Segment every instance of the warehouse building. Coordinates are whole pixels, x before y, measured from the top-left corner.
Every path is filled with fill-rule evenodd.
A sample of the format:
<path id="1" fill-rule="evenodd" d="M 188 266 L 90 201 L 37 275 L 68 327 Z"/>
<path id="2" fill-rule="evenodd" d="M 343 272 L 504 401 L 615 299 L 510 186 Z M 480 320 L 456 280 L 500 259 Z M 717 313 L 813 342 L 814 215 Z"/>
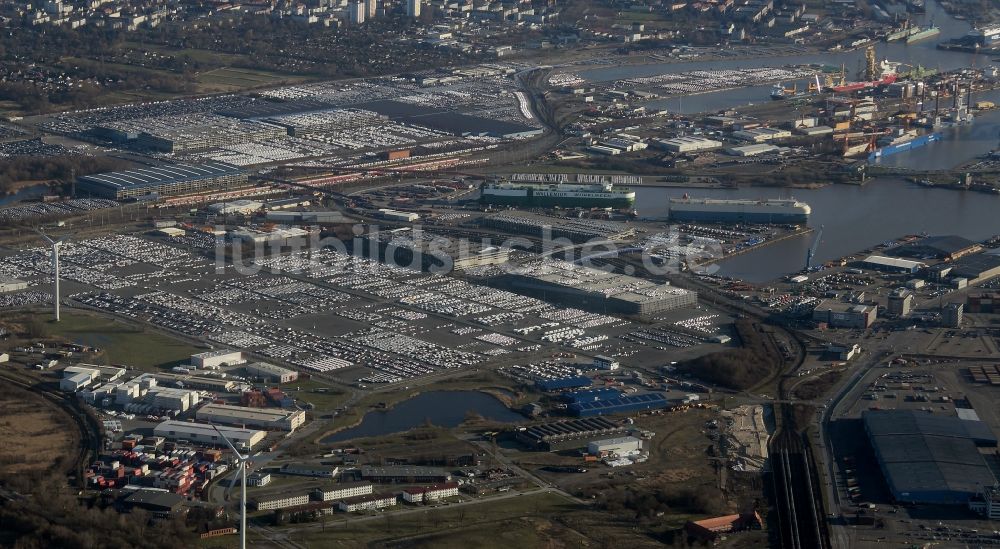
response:
<path id="1" fill-rule="evenodd" d="M 258 497 L 253 499 L 248 502 L 248 507 L 253 510 L 259 511 L 266 510 L 274 510 L 309 504 L 310 498 L 309 494 L 296 494 L 276 494 Z"/>
<path id="2" fill-rule="evenodd" d="M 238 167 L 216 161 L 206 161 L 198 164 L 180 163 L 146 167 L 138 169 L 81 176 L 77 180 L 77 190 L 94 196 L 119 200 L 153 195 L 160 196 L 186 194 L 212 190 L 229 190 L 246 187 L 248 183 L 247 174 Z"/>
<path id="3" fill-rule="evenodd" d="M 225 426 L 216 426 L 200 423 L 168 420 L 157 425 L 154 429 L 154 435 L 173 440 L 185 440 L 197 443 L 219 446 L 225 446 L 225 442 L 216 430 L 220 431 L 232 444 L 238 448 L 249 450 L 264 440 L 267 434 L 265 431 Z"/>
<path id="4" fill-rule="evenodd" d="M 734 138 L 758 144 L 776 140 L 785 139 L 790 138 L 792 134 L 789 130 L 776 128 L 768 128 L 763 127 L 736 131 L 732 134 Z"/>
<path id="5" fill-rule="evenodd" d="M 281 474 L 299 476 L 303 476 L 321 478 L 334 478 L 339 472 L 339 468 L 320 465 L 313 465 L 305 463 L 287 463 L 282 465 L 279 471 Z"/>
<path id="6" fill-rule="evenodd" d="M 628 431 L 624 426 L 602 417 L 595 417 L 586 419 L 566 420 L 532 426 L 516 433 L 516 439 L 522 444 L 536 450 L 549 451 L 558 451 L 583 448 L 592 440 L 613 438 L 627 435 Z"/>
<path id="7" fill-rule="evenodd" d="M 870 327 L 876 321 L 877 308 L 870 306 L 827 300 L 823 300 L 813 311 L 813 320 L 820 323 L 826 323 L 829 327 L 840 328 L 858 328 L 862 329 Z"/>
<path id="8" fill-rule="evenodd" d="M 400 465 L 398 466 L 363 466 L 360 471 L 361 478 L 376 483 L 439 483 L 450 482 L 452 479 L 451 475 L 442 469 L 432 467 Z"/>
<path id="9" fill-rule="evenodd" d="M 378 210 L 379 216 L 390 221 L 405 222 L 414 222 L 419 220 L 420 216 L 414 212 L 406 212 L 383 208 Z"/>
<path id="10" fill-rule="evenodd" d="M 1000 275 L 1000 255 L 980 253 L 981 254 L 967 255 L 962 257 L 954 261 L 948 276 L 953 279 L 966 278 L 969 284 L 979 284 L 996 277 Z"/>
<path id="11" fill-rule="evenodd" d="M 588 453 L 592 455 L 605 455 L 609 454 L 622 455 L 628 455 L 642 450 L 642 441 L 638 438 L 631 436 L 626 436 L 592 441 L 588 443 L 587 448 Z"/>
<path id="12" fill-rule="evenodd" d="M 888 257 L 875 255 L 870 255 L 861 262 L 862 267 L 883 272 L 902 274 L 914 274 L 927 265 L 920 262 Z"/>
<path id="13" fill-rule="evenodd" d="M 983 247 L 975 242 L 959 236 L 949 235 L 945 236 L 931 236 L 895 247 L 886 252 L 891 256 L 924 259 L 931 258 L 950 261 L 964 256 L 982 251 Z"/>
<path id="14" fill-rule="evenodd" d="M 283 127 L 258 121 L 237 119 L 206 113 L 195 113 L 178 116 L 151 117 L 114 122 L 95 127 L 95 133 L 118 143 L 141 149 L 170 153 L 189 152 L 223 146 L 267 141 L 287 137 L 288 131 Z"/>
<path id="15" fill-rule="evenodd" d="M 230 350 L 215 350 L 191 355 L 191 361 L 192 365 L 200 369 L 215 369 L 224 366 L 229 366 L 246 363 L 241 352 Z"/>
<path id="16" fill-rule="evenodd" d="M 606 400 L 621 397 L 623 393 L 617 389 L 611 388 L 597 388 L 593 389 L 566 392 L 561 394 L 560 397 L 569 403 L 580 402 L 588 402 Z"/>
<path id="17" fill-rule="evenodd" d="M 754 156 L 779 152 L 780 148 L 774 145 L 766 144 L 754 144 L 751 145 L 732 147 L 725 149 L 725 152 L 730 155 L 744 157 Z"/>
<path id="18" fill-rule="evenodd" d="M 344 483 L 326 487 L 318 488 L 311 493 L 312 499 L 318 501 L 333 501 L 373 494 L 373 484 L 369 482 L 357 482 L 355 483 Z"/>
<path id="19" fill-rule="evenodd" d="M 239 214 L 244 215 L 248 215 L 263 209 L 264 203 L 258 201 L 246 199 L 238 199 L 230 201 L 211 204 L 205 208 L 209 211 L 217 214 L 228 215 Z"/>
<path id="20" fill-rule="evenodd" d="M 301 410 L 287 410 L 279 408 L 256 408 L 209 403 L 199 409 L 195 415 L 198 420 L 214 423 L 249 426 L 269 430 L 276 430 L 293 431 L 304 424 L 306 416 L 305 412 Z"/>
<path id="21" fill-rule="evenodd" d="M 965 312 L 976 314 L 976 313 L 993 314 L 1000 313 L 1000 293 L 991 292 L 978 295 L 968 295 Z"/>
<path id="22" fill-rule="evenodd" d="M 29 283 L 25 281 L 13 278 L 2 276 L 0 276 L 0 293 L 5 293 L 23 290 L 29 288 Z"/>
<path id="23" fill-rule="evenodd" d="M 611 313 L 645 316 L 685 307 L 694 307 L 697 303 L 697 293 L 688 290 L 629 276 L 578 265 L 564 261 L 545 261 L 537 264 L 521 266 L 496 277 L 497 281 L 503 281 L 512 288 L 526 294 L 606 314 Z"/>
<path id="24" fill-rule="evenodd" d="M 71 371 L 64 370 L 63 375 L 59 383 L 60 390 L 66 392 L 76 392 L 89 386 L 99 377 L 99 371 L 92 369 L 78 368 Z"/>
<path id="25" fill-rule="evenodd" d="M 943 416 L 915 410 L 869 410 L 862 413 L 864 426 L 883 474 L 895 501 L 909 503 L 966 505 L 985 486 L 994 486 L 996 480 L 979 447 L 996 448 L 997 439 L 984 422 Z"/>
<path id="26" fill-rule="evenodd" d="M 261 362 L 255 362 L 246 366 L 246 371 L 248 375 L 262 378 L 274 383 L 287 383 L 298 379 L 298 372 L 293 370 L 267 363 Z"/>
<path id="27" fill-rule="evenodd" d="M 568 406 L 568 410 L 571 414 L 581 417 L 589 417 L 616 414 L 623 414 L 655 409 L 661 409 L 667 407 L 668 401 L 665 396 L 659 393 L 643 393 L 645 394 L 625 395 L 611 399 L 583 402 L 574 402 Z"/>
<path id="28" fill-rule="evenodd" d="M 687 153 L 718 149 L 723 147 L 722 142 L 702 137 L 694 136 L 682 136 L 669 139 L 657 139 L 653 141 L 656 147 L 675 153 Z"/>

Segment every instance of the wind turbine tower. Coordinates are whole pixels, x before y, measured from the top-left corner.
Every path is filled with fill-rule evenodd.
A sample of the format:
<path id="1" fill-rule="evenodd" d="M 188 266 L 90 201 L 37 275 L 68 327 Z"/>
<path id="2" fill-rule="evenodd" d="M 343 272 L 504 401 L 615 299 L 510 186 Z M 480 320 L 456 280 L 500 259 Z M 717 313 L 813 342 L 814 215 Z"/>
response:
<path id="1" fill-rule="evenodd" d="M 237 474 L 230 483 L 229 490 L 235 485 L 237 479 L 241 480 L 240 519 L 240 526 L 239 530 L 240 538 L 240 549 L 246 549 L 246 527 L 247 523 L 246 506 L 247 480 L 246 476 L 247 472 L 247 465 L 250 458 L 249 454 L 241 454 L 221 431 L 214 424 L 213 427 L 220 436 L 235 455 L 237 460 Z"/>
<path id="2" fill-rule="evenodd" d="M 53 292 L 54 318 L 56 322 L 60 322 L 60 274 L 59 251 L 63 243 L 71 236 L 67 235 L 53 239 L 41 231 L 37 231 L 51 247 L 51 256 L 53 275 Z"/>

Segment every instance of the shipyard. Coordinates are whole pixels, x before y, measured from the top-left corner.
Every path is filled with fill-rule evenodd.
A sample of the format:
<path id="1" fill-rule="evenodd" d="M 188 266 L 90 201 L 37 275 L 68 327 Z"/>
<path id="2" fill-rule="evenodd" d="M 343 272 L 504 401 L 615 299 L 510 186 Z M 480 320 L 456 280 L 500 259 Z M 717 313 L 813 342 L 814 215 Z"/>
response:
<path id="1" fill-rule="evenodd" d="M 934 0 L 633 2 L 581 1 L 448 3 L 429 0 L 206 6 L 110 1 L 100 5 L 62 0 L 36 6 L 16 2 L 2 9 L 0 118 L 0 377 L 8 389 L 0 398 L 0 513 L 4 540 L 23 547 L 112 545 L 157 547 L 558 547 L 562 546 L 852 548 L 995 545 L 1000 538 L 997 453 L 1000 341 L 1000 12 L 994 4 Z"/>

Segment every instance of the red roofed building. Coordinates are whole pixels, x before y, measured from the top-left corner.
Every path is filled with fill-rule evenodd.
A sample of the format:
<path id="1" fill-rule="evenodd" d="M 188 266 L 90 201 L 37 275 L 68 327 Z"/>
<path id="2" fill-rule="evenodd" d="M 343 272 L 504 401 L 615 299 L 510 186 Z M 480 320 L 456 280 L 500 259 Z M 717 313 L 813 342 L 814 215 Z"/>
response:
<path id="1" fill-rule="evenodd" d="M 752 512 L 715 517 L 696 521 L 690 521 L 685 524 L 685 529 L 690 536 L 709 541 L 717 539 L 721 534 L 745 530 L 758 529 L 762 528 L 762 519 L 756 511 Z"/>

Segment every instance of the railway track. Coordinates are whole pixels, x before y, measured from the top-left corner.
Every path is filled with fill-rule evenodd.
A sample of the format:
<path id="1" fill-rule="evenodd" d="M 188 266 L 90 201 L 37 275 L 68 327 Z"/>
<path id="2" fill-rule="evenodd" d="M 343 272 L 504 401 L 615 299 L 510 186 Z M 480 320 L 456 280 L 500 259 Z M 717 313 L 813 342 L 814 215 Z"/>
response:
<path id="1" fill-rule="evenodd" d="M 778 536 L 779 546 L 784 549 L 830 549 L 825 520 L 822 516 L 823 505 L 809 447 L 803 441 L 801 436 L 784 430 L 781 435 L 773 439 L 771 451 L 772 467 L 772 488 L 778 520 Z"/>

